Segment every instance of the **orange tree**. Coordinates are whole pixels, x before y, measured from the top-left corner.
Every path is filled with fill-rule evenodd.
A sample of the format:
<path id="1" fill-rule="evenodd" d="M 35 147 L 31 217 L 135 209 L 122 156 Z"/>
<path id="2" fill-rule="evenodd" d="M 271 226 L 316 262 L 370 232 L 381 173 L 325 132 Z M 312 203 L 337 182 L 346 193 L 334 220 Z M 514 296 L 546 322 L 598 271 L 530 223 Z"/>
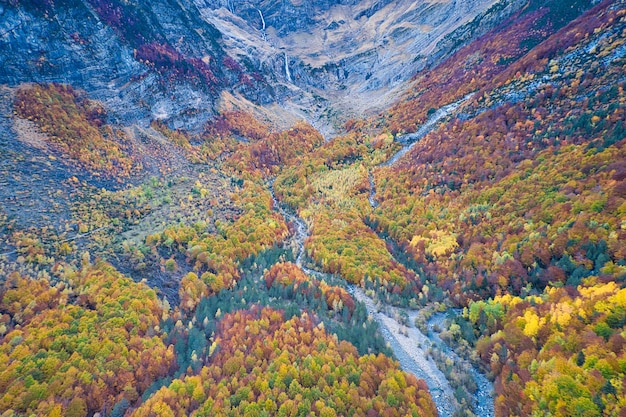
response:
<path id="1" fill-rule="evenodd" d="M 129 154 L 110 126 L 106 125 L 104 119 L 106 115 L 104 108 L 99 104 L 84 97 L 68 85 L 54 84 L 46 84 L 20 88 L 17 92 L 14 105 L 18 116 L 29 119 L 36 123 L 58 149 L 80 163 L 85 168 L 98 175 L 126 177 L 130 175 L 136 162 Z"/>

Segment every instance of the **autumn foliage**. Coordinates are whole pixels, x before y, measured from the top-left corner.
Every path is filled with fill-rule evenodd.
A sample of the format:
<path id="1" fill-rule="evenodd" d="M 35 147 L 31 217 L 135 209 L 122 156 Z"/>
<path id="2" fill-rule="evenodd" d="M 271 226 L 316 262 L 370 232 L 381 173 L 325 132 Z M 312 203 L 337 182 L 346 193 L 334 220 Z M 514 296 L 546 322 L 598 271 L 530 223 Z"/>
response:
<path id="1" fill-rule="evenodd" d="M 499 415 L 524 415 L 549 413 L 556 416 L 618 414 L 624 409 L 626 396 L 622 384 L 625 372 L 626 359 L 624 349 L 626 342 L 623 335 L 626 318 L 626 292 L 613 282 L 601 283 L 594 277 L 576 288 L 548 288 L 541 296 L 522 298 L 505 295 L 486 302 L 482 301 L 471 304 L 466 317 L 479 334 L 487 334 L 478 343 L 476 351 L 497 377 L 495 405 Z"/>
<path id="2" fill-rule="evenodd" d="M 214 60 L 206 61 L 196 57 L 187 56 L 175 49 L 161 32 L 161 28 L 148 10 L 144 9 L 142 5 L 131 2 L 125 2 L 117 0 L 88 0 L 104 23 L 113 28 L 122 39 L 130 44 L 134 49 L 134 58 L 144 63 L 149 67 L 173 79 L 195 80 L 212 89 L 216 86 L 225 82 L 216 75 Z"/>
<path id="3" fill-rule="evenodd" d="M 93 266 L 85 266 L 81 271 L 66 271 L 63 281 L 51 287 L 47 280 L 33 280 L 21 276 L 17 273 L 11 274 L 0 292 L 0 394 L 0 412 L 11 411 L 21 414 L 84 416 L 114 405 L 123 399 L 134 402 L 154 380 L 168 374 L 173 365 L 174 352 L 164 344 L 158 328 L 163 310 L 153 290 L 124 277 L 107 264 L 99 263 Z"/>
<path id="4" fill-rule="evenodd" d="M 136 58 L 158 71 L 167 73 L 172 77 L 179 77 L 187 79 L 192 78 L 196 78 L 208 85 L 216 85 L 219 81 L 208 64 L 202 60 L 197 58 L 188 58 L 177 51 L 170 45 L 165 43 L 151 42 L 153 43 L 143 44 L 138 47 L 135 54 Z"/>
<path id="5" fill-rule="evenodd" d="M 265 175 L 276 174 L 280 168 L 291 165 L 303 155 L 307 154 L 324 143 L 324 139 L 318 131 L 310 125 L 304 122 L 298 122 L 290 129 L 277 133 L 272 134 L 251 144 L 239 147 L 233 156 L 227 162 L 236 169 L 239 173 L 248 172 Z"/>
<path id="6" fill-rule="evenodd" d="M 351 295 L 342 287 L 331 285 L 317 279 L 308 277 L 298 266 L 292 263 L 276 263 L 264 275 L 264 279 L 267 287 L 269 288 L 273 285 L 279 285 L 283 287 L 293 287 L 295 291 L 302 291 L 307 294 L 318 289 L 320 294 L 324 299 L 329 310 L 333 310 L 340 313 L 345 305 L 350 313 L 355 310 L 355 302 Z"/>
<path id="7" fill-rule="evenodd" d="M 195 271 L 188 274 L 182 279 L 180 288 L 181 308 L 191 311 L 200 299 L 230 286 L 241 277 L 239 263 L 281 242 L 287 235 L 287 227 L 282 216 L 272 211 L 273 203 L 271 195 L 258 184 L 251 181 L 245 181 L 237 194 L 233 196 L 237 204 L 243 211 L 242 215 L 230 223 L 221 222 L 217 224 L 219 234 L 206 234 L 201 225 L 182 225 L 172 226 L 160 233 L 151 235 L 146 238 L 146 244 L 164 249 L 169 253 L 184 253 Z"/>
<path id="8" fill-rule="evenodd" d="M 160 415 L 260 416 L 279 415 L 429 416 L 438 414 L 424 382 L 399 370 L 397 363 L 385 355 L 358 355 L 387 349 L 364 305 L 353 300 L 345 283 L 360 285 L 384 304 L 464 307 L 445 334 L 494 378 L 496 415 L 602 416 L 624 414 L 626 361 L 626 176 L 625 9 L 620 2 L 603 1 L 592 7 L 581 0 L 530 0 L 518 14 L 437 66 L 417 75 L 409 92 L 388 111 L 369 120 L 347 122 L 348 132 L 328 141 L 304 121 L 280 133 L 243 111 L 224 112 L 197 135 L 153 121 L 150 132 L 163 146 L 151 145 L 152 159 L 167 159 L 175 176 L 150 179 L 122 191 L 93 190 L 72 176 L 65 185 L 74 190 L 63 232 L 48 226 L 23 230 L 0 209 L 0 231 L 12 244 L 0 264 L 0 415 Z M 52 155 L 62 154 L 96 175 L 130 177 L 136 164 L 126 137 L 106 124 L 104 108 L 68 86 L 52 84 L 19 87 L 15 100 L 16 116 L 33 121 L 47 136 Z M 225 55 L 207 62 L 188 57 L 171 46 L 132 1 L 89 0 L 98 15 L 135 49 L 135 56 L 159 74 L 215 85 L 222 82 L 215 61 L 239 75 L 243 67 Z M 414 131 L 441 107 L 475 93 L 394 163 L 388 162 L 402 147 L 397 134 Z M 88 245 L 136 277 L 137 283 L 105 263 L 77 259 L 81 245 Z M 307 228 L 301 268 L 290 262 L 290 247 L 303 236 Z M 49 0 L 28 2 L 47 15 L 56 5 Z M 157 286 L 172 302 L 172 308 L 155 294 Z M 590 11 L 566 25 L 584 7 Z"/>
<path id="9" fill-rule="evenodd" d="M 352 345 L 328 335 L 321 326 L 316 325 L 314 318 L 306 314 L 286 320 L 279 310 L 254 308 L 226 315 L 220 322 L 212 354 L 207 365 L 198 372 L 173 381 L 168 387 L 161 389 L 135 412 L 133 416 L 172 415 L 210 415 L 214 416 L 241 415 L 296 415 L 300 414 L 326 416 L 351 415 L 393 416 L 415 415 L 432 416 L 437 414 L 424 383 L 412 376 L 399 371 L 395 363 L 383 355 L 360 356 Z"/>
<path id="10" fill-rule="evenodd" d="M 373 213 L 372 222 L 379 230 L 393 237 L 425 272 L 426 287 L 442 290 L 452 301 L 468 306 L 463 334 L 495 377 L 496 415 L 620 415 L 624 410 L 622 333 L 624 328 L 621 288 L 626 274 L 626 253 L 623 248 L 625 196 L 623 190 L 626 135 L 623 79 L 624 61 L 617 52 L 622 48 L 624 10 L 604 2 L 534 49 L 500 77 L 486 80 L 462 117 L 452 119 L 422 139 L 405 157 L 392 166 L 374 170 L 379 206 Z"/>
<path id="11" fill-rule="evenodd" d="M 367 200 L 370 188 L 367 167 L 374 163 L 380 163 L 391 154 L 395 146 L 388 136 L 371 137 L 357 133 L 350 133 L 325 144 L 311 153 L 305 162 L 285 169 L 277 178 L 274 184 L 276 193 L 283 201 L 296 208 L 310 226 L 310 236 L 305 243 L 307 253 L 326 273 L 339 274 L 349 282 L 366 286 L 380 287 L 397 294 L 406 291 L 413 294 L 422 285 L 416 274 L 397 262 L 389 252 L 384 241 L 365 223 L 371 209 Z"/>
<path id="12" fill-rule="evenodd" d="M 608 262 L 621 265 L 625 255 L 618 242 L 624 238 L 620 219 L 625 197 L 621 191 L 620 167 L 625 157 L 623 140 L 625 133 L 624 84 L 616 81 L 622 69 L 619 64 L 604 68 L 595 65 L 593 60 L 576 57 L 576 65 L 588 65 L 587 72 L 595 76 L 582 78 L 582 72 L 567 72 L 545 85 L 534 83 L 534 74 L 523 76 L 527 81 L 515 81 L 479 100 L 489 107 L 511 91 L 526 92 L 529 96 L 525 101 L 503 102 L 468 120 L 455 119 L 422 139 L 407 156 L 393 166 L 376 170 L 375 175 L 380 206 L 374 215 L 374 223 L 391 236 L 433 276 L 437 275 L 438 285 L 462 302 L 468 296 L 486 297 L 507 292 L 519 294 L 528 283 L 540 290 L 551 281 L 577 285 L 582 277 L 598 272 Z M 604 53 L 597 49 L 596 54 L 608 53 L 622 43 L 616 31 L 603 42 Z M 557 71 L 547 67 L 544 72 Z"/>
<path id="13" fill-rule="evenodd" d="M 565 1 L 555 0 L 540 1 L 530 0 L 528 4 L 500 25 L 464 47 L 433 69 L 419 73 L 414 77 L 413 85 L 398 102 L 381 117 L 384 126 L 394 134 L 413 131 L 428 118 L 429 112 L 460 99 L 472 91 L 488 92 L 511 79 L 517 74 L 535 70 L 546 65 L 549 59 L 581 39 L 596 28 L 597 18 L 594 12 L 586 14 L 583 23 L 579 20 L 577 25 L 571 24 L 564 30 L 556 31 L 575 16 L 576 10 L 590 7 L 587 2 L 576 0 Z M 604 8 L 609 3 L 604 1 Z"/>
<path id="14" fill-rule="evenodd" d="M 207 135 L 224 137 L 231 136 L 238 136 L 253 142 L 266 138 L 269 134 L 269 126 L 259 120 L 249 113 L 242 111 L 227 111 L 221 113 L 217 118 L 209 123 L 206 128 Z"/>
<path id="15" fill-rule="evenodd" d="M 118 141 L 111 127 L 105 124 L 106 113 L 102 106 L 82 96 L 70 86 L 58 84 L 45 84 L 22 88 L 17 91 L 14 105 L 18 116 L 31 120 L 37 124 L 59 151 L 69 155 L 73 159 L 80 163 L 83 167 L 99 175 L 128 177 L 136 168 L 133 159 L 129 156 L 122 144 Z"/>

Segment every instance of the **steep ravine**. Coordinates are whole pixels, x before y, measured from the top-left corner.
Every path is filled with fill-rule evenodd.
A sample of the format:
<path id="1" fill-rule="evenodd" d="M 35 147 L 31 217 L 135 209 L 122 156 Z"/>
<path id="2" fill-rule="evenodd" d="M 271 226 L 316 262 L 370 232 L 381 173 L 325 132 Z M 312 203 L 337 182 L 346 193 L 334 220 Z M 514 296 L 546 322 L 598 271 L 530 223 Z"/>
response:
<path id="1" fill-rule="evenodd" d="M 403 145 L 401 149 L 394 154 L 391 158 L 378 166 L 387 167 L 393 165 L 413 148 L 419 140 L 432 131 L 437 125 L 441 121 L 457 109 L 475 94 L 471 93 L 461 99 L 442 107 L 434 112 L 423 125 L 422 125 L 414 132 L 398 136 L 395 140 Z M 370 194 L 368 198 L 370 204 L 372 208 L 378 208 L 378 203 L 375 197 L 376 196 L 375 179 L 371 170 L 369 176 Z"/>
<path id="2" fill-rule="evenodd" d="M 411 150 L 415 144 L 427 134 L 431 132 L 441 120 L 448 116 L 474 95 L 474 93 L 470 93 L 461 99 L 442 107 L 437 110 L 414 132 L 401 135 L 395 139 L 404 146 L 388 160 L 381 165 L 383 166 L 390 166 L 396 163 L 397 161 Z"/>

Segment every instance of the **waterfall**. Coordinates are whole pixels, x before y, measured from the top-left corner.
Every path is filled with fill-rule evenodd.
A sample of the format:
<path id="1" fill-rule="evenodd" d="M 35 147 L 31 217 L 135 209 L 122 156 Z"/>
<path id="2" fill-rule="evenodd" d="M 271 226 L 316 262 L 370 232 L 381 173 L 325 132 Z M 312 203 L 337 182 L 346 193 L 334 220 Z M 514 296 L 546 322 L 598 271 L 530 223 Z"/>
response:
<path id="1" fill-rule="evenodd" d="M 266 23 L 263 14 L 261 10 L 257 8 L 257 10 L 260 16 L 262 25 L 261 32 L 261 36 L 262 40 L 267 42 L 267 36 L 265 31 L 266 29 Z"/>
<path id="2" fill-rule="evenodd" d="M 258 12 L 260 16 L 262 23 L 262 29 L 260 29 L 264 32 L 266 28 L 266 24 L 264 18 L 264 17 L 261 10 L 259 9 L 257 9 Z"/>
<path id="3" fill-rule="evenodd" d="M 284 54 L 285 62 L 285 69 L 286 77 L 289 82 L 292 82 L 291 74 L 289 69 L 288 62 L 288 58 L 286 53 Z"/>

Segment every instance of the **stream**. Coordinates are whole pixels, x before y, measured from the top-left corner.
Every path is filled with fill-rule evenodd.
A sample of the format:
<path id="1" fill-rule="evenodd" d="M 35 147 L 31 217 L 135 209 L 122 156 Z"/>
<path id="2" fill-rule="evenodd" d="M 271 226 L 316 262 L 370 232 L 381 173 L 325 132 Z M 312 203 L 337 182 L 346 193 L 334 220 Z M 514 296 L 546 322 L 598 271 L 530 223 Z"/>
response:
<path id="1" fill-rule="evenodd" d="M 378 205 L 378 203 L 375 198 L 376 194 L 376 190 L 375 186 L 374 177 L 372 171 L 370 171 L 368 175 L 370 188 L 370 193 L 368 197 L 369 203 L 372 208 L 376 208 Z"/>
<path id="2" fill-rule="evenodd" d="M 438 411 L 439 416 L 450 417 L 457 411 L 458 404 L 454 396 L 454 391 L 444 374 L 439 369 L 432 358 L 427 355 L 427 350 L 430 346 L 434 346 L 446 354 L 456 363 L 461 363 L 476 382 L 478 389 L 473 398 L 474 402 L 474 411 L 478 416 L 485 417 L 494 416 L 493 400 L 492 395 L 493 385 L 486 377 L 450 349 L 434 330 L 437 326 L 442 328 L 446 313 L 438 313 L 432 316 L 428 323 L 429 335 L 425 335 L 413 325 L 418 312 L 413 311 L 408 314 L 410 327 L 405 327 L 396 319 L 379 312 L 375 301 L 364 293 L 362 288 L 349 284 L 348 289 L 356 300 L 364 303 L 370 316 L 378 322 L 382 336 L 392 349 L 399 362 L 401 369 L 412 374 L 425 381 Z M 307 268 L 303 264 L 305 254 L 304 243 L 309 233 L 308 225 L 302 219 L 278 201 L 275 195 L 272 181 L 269 186 L 275 209 L 289 222 L 295 225 L 295 231 L 290 237 L 287 244 L 294 252 L 295 262 L 305 273 L 323 279 L 326 274 Z M 405 331 L 407 335 L 400 334 L 401 330 Z M 399 310 L 388 306 L 394 311 Z"/>
<path id="3" fill-rule="evenodd" d="M 425 380 L 428 386 L 440 416 L 451 416 L 457 410 L 458 404 L 454 396 L 454 390 L 435 362 L 427 353 L 428 348 L 432 346 L 447 355 L 455 364 L 460 365 L 472 378 L 478 387 L 472 398 L 474 414 L 481 417 L 493 417 L 495 414 L 492 394 L 493 390 L 493 384 L 469 362 L 459 356 L 440 338 L 437 328 L 444 328 L 444 322 L 448 312 L 435 313 L 427 322 L 428 336 L 413 326 L 418 315 L 418 311 L 408 311 L 409 327 L 405 327 L 395 318 L 378 311 L 375 301 L 364 293 L 362 288 L 350 285 L 349 290 L 355 299 L 364 303 L 369 314 L 379 323 L 383 337 L 389 344 L 397 358 L 402 369 L 413 374 L 417 377 Z M 399 313 L 402 309 L 384 306 L 395 313 Z M 459 315 L 460 310 L 450 310 Z M 405 331 L 408 336 L 402 334 L 401 330 Z"/>
<path id="4" fill-rule="evenodd" d="M 428 348 L 432 346 L 444 353 L 457 364 L 461 364 L 476 382 L 478 388 L 472 397 L 474 414 L 481 417 L 494 417 L 493 385 L 488 379 L 468 362 L 460 357 L 443 342 L 435 328 L 442 328 L 446 313 L 436 313 L 427 321 L 428 335 L 424 335 L 414 324 L 418 311 L 408 311 L 409 326 L 405 327 L 399 320 L 379 312 L 375 301 L 367 295 L 362 288 L 348 284 L 348 290 L 356 300 L 364 303 L 370 316 L 378 322 L 382 335 L 393 351 L 402 369 L 425 381 L 428 387 L 440 416 L 451 417 L 458 409 L 458 403 L 454 396 L 454 391 L 446 377 L 427 353 Z M 304 267 L 303 262 L 305 254 L 304 243 L 309 234 L 309 229 L 303 219 L 279 202 L 275 195 L 272 181 L 268 184 L 275 208 L 287 221 L 295 226 L 295 231 L 290 237 L 287 246 L 293 250 L 296 264 L 307 274 L 322 278 L 327 274 Z M 450 114 L 472 95 L 472 93 L 462 99 L 439 109 L 414 133 L 401 136 L 397 140 L 404 144 L 403 148 L 381 166 L 388 166 L 394 163 L 411 149 L 417 141 L 433 129 L 437 122 Z M 375 198 L 376 193 L 373 175 L 369 172 L 370 191 L 369 200 L 371 206 L 375 208 L 378 204 Z M 397 313 L 402 310 L 389 306 L 383 306 Z"/>
<path id="5" fill-rule="evenodd" d="M 433 130 L 437 123 L 457 109 L 459 106 L 472 97 L 474 93 L 470 93 L 461 99 L 442 107 L 434 112 L 425 123 L 420 126 L 415 132 L 402 135 L 397 137 L 396 141 L 404 145 L 402 148 L 388 160 L 380 166 L 390 166 L 394 164 L 403 156 L 410 151 L 415 144 L 427 134 Z"/>
<path id="6" fill-rule="evenodd" d="M 378 311 L 374 300 L 366 295 L 360 287 L 349 285 L 349 291 L 355 299 L 364 303 L 370 316 L 374 318 L 379 324 L 383 337 L 390 346 L 404 371 L 408 372 L 425 381 L 435 404 L 439 415 L 443 417 L 450 417 L 456 410 L 456 401 L 453 390 L 445 376 L 438 368 L 432 358 L 427 355 L 427 350 L 430 345 L 429 338 L 414 327 L 406 328 L 408 336 L 403 335 L 399 331 L 405 327 L 396 320 Z"/>
<path id="7" fill-rule="evenodd" d="M 440 329 L 444 328 L 444 323 L 447 313 L 445 312 L 436 313 L 428 320 L 427 325 L 430 340 L 444 353 L 456 363 L 461 364 L 466 371 L 470 374 L 477 386 L 477 390 L 474 394 L 474 413 L 478 416 L 485 416 L 490 417 L 495 416 L 493 397 L 493 383 L 487 379 L 487 377 L 466 360 L 460 357 L 440 338 L 439 334 L 435 329 Z M 409 314 L 410 323 L 414 323 L 418 313 L 414 311 Z M 457 315 L 460 314 L 460 310 L 454 310 Z"/>
<path id="8" fill-rule="evenodd" d="M 395 140 L 403 145 L 401 149 L 394 154 L 390 159 L 377 166 L 387 167 L 394 164 L 414 147 L 417 142 L 434 129 L 438 122 L 448 116 L 462 104 L 471 98 L 474 93 L 470 93 L 457 101 L 442 107 L 433 113 L 424 124 L 419 127 L 415 132 L 398 136 Z M 378 203 L 375 198 L 376 192 L 374 177 L 370 169 L 369 176 L 370 194 L 368 198 L 370 204 L 372 208 L 378 207 Z"/>
<path id="9" fill-rule="evenodd" d="M 275 195 L 273 184 L 274 179 L 269 182 L 269 189 L 273 202 L 274 208 L 285 218 L 287 222 L 295 225 L 295 231 L 289 238 L 289 242 L 285 245 L 291 248 L 294 254 L 295 264 L 303 270 L 306 274 L 321 277 L 327 274 L 304 267 L 303 260 L 304 256 L 305 256 L 304 243 L 309 234 L 309 228 L 303 219 L 279 202 Z"/>

